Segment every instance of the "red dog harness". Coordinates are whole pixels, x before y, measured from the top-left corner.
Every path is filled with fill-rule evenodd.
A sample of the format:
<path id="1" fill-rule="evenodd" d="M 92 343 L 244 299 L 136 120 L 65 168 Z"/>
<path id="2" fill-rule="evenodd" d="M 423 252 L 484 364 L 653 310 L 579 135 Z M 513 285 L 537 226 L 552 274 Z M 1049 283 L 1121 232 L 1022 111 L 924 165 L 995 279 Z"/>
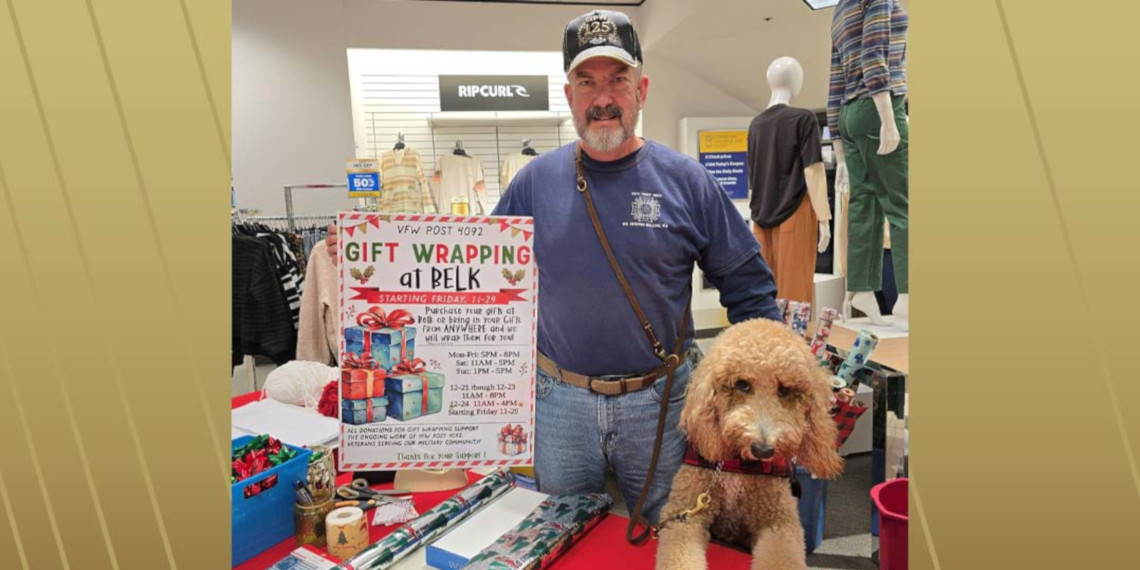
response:
<path id="1" fill-rule="evenodd" d="M 738 458 L 724 461 L 721 469 L 725 472 L 758 475 L 766 475 L 778 477 L 792 477 L 794 473 L 794 465 L 781 455 L 775 455 L 771 460 L 746 460 Z M 692 444 L 687 444 L 683 463 L 709 469 L 716 469 L 718 464 L 701 457 Z"/>

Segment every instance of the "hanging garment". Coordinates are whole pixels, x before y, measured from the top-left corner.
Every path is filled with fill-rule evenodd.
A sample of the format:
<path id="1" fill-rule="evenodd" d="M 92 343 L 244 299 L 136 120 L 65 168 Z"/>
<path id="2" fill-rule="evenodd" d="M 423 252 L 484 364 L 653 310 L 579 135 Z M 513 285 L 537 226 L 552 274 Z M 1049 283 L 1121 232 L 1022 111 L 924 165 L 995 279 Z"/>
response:
<path id="1" fill-rule="evenodd" d="M 442 213 L 452 213 L 452 203 L 457 199 L 467 204 L 467 214 L 472 215 L 485 215 L 489 213 L 485 201 L 485 187 L 484 172 L 478 157 L 448 154 L 439 157 L 436 174 L 436 180 L 439 184 L 437 202 Z"/>
<path id="2" fill-rule="evenodd" d="M 314 247 L 309 257 L 306 272 L 306 280 L 308 284 L 301 297 L 300 324 L 298 333 L 297 352 L 297 359 L 333 365 L 338 364 L 339 337 L 338 291 L 339 283 L 337 269 L 324 247 Z"/>
<path id="3" fill-rule="evenodd" d="M 243 355 L 258 355 L 269 356 L 278 365 L 295 358 L 296 333 L 273 258 L 272 247 L 267 241 L 250 236 L 233 235 L 231 256 L 232 361 L 234 365 L 241 364 Z"/>
<path id="4" fill-rule="evenodd" d="M 748 133 L 748 171 L 751 190 L 750 203 L 753 231 L 761 245 L 761 253 L 773 272 L 779 296 L 791 300 L 812 302 L 818 239 L 818 221 L 830 219 L 825 184 L 810 189 L 805 174 L 806 168 L 823 162 L 820 126 L 814 112 L 779 104 L 769 108 L 751 121 Z"/>
<path id="5" fill-rule="evenodd" d="M 380 157 L 381 181 L 382 190 L 378 203 L 379 211 L 398 213 L 436 213 L 437 209 L 432 199 L 422 167 L 422 160 L 420 154 L 414 148 L 406 147 L 402 149 L 383 152 Z"/>
<path id="6" fill-rule="evenodd" d="M 504 159 L 500 167 L 500 186 L 499 190 L 500 194 L 505 193 L 511 181 L 521 168 L 536 156 L 520 153 L 522 152 L 509 155 Z"/>
<path id="7" fill-rule="evenodd" d="M 850 182 L 850 189 L 847 248 L 848 280 L 847 290 L 852 292 L 875 291 L 881 289 L 884 245 L 884 217 L 889 224 L 892 255 L 897 291 L 900 295 L 909 292 L 908 271 L 908 162 L 909 140 L 903 97 L 893 97 L 895 120 L 900 136 L 899 146 L 887 156 L 878 154 L 881 121 L 873 101 L 863 97 L 842 107 L 840 117 Z"/>
<path id="8" fill-rule="evenodd" d="M 778 104 L 769 108 L 752 120 L 748 130 L 747 161 L 749 184 L 751 189 L 750 204 L 752 220 L 762 228 L 775 228 L 796 213 L 809 188 L 805 176 L 805 168 L 823 162 L 820 126 L 813 111 Z M 816 217 L 825 220 L 830 219 L 826 206 L 826 188 L 822 186 L 820 195 L 811 197 L 822 206 L 816 210 Z"/>
<path id="9" fill-rule="evenodd" d="M 829 94 L 827 109 L 828 126 L 834 139 L 843 132 L 839 120 L 839 111 L 841 106 L 857 99 L 870 97 L 878 93 L 889 91 L 895 96 L 904 97 L 907 93 L 906 55 L 907 47 L 908 15 L 897 0 L 841 0 L 835 9 L 831 30 L 832 40 Z"/>
<path id="10" fill-rule="evenodd" d="M 805 198 L 800 203 L 794 214 L 774 228 L 764 228 L 753 222 L 752 227 L 754 234 L 761 245 L 761 254 L 771 270 L 775 279 L 779 297 L 790 300 L 813 303 L 814 283 L 814 271 L 817 254 L 817 243 L 818 221 L 809 200 Z"/>
<path id="11" fill-rule="evenodd" d="M 284 235 L 276 233 L 261 233 L 257 237 L 266 241 L 270 245 L 273 261 L 281 282 L 281 286 L 287 302 L 294 327 L 298 326 L 299 321 L 300 299 L 304 279 L 297 261 Z"/>

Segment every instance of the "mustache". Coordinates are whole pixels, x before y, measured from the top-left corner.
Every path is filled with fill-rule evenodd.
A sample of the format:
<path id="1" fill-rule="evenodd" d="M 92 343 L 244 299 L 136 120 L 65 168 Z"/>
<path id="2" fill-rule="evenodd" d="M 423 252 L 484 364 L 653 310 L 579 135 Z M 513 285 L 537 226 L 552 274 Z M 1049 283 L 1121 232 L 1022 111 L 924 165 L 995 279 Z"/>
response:
<path id="1" fill-rule="evenodd" d="M 620 119 L 622 116 L 622 110 L 615 104 L 611 104 L 604 107 L 600 107 L 596 106 L 592 107 L 587 111 L 586 116 L 587 120 L 595 120 L 611 118 L 616 118 Z"/>

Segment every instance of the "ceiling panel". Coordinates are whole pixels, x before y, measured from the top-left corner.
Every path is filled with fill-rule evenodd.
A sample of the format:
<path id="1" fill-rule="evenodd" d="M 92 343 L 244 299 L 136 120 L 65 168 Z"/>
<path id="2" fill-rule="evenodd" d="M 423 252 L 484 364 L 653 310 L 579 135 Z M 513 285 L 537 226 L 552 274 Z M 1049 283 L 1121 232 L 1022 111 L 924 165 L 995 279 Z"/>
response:
<path id="1" fill-rule="evenodd" d="M 603 7 L 608 5 L 617 6 L 639 6 L 645 3 L 647 0 L 595 0 L 591 1 L 577 0 L 415 0 L 418 1 L 460 1 L 490 3 L 512 3 L 535 4 L 583 5 L 595 5 Z"/>

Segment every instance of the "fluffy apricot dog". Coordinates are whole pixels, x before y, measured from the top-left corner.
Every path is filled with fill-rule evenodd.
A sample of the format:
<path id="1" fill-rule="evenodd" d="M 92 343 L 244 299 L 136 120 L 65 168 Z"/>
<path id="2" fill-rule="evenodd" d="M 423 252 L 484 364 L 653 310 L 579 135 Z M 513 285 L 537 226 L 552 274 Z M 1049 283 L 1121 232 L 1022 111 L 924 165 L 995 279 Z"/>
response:
<path id="1" fill-rule="evenodd" d="M 740 462 L 747 472 L 767 461 L 791 460 L 819 478 L 834 478 L 842 472 L 843 462 L 836 451 L 837 429 L 829 413 L 830 381 L 811 354 L 806 342 L 776 321 L 756 319 L 734 325 L 719 335 L 710 351 L 700 363 L 688 387 L 680 425 L 695 452 L 709 465 Z M 661 570 L 697 570 L 706 568 L 706 552 L 711 535 L 731 543 L 751 545 L 754 570 L 806 569 L 804 535 L 788 476 L 729 472 L 685 463 L 674 478 L 668 503 L 662 511 L 656 569 Z M 695 507 L 702 492 L 712 497 L 706 508 L 677 520 L 676 515 Z"/>

